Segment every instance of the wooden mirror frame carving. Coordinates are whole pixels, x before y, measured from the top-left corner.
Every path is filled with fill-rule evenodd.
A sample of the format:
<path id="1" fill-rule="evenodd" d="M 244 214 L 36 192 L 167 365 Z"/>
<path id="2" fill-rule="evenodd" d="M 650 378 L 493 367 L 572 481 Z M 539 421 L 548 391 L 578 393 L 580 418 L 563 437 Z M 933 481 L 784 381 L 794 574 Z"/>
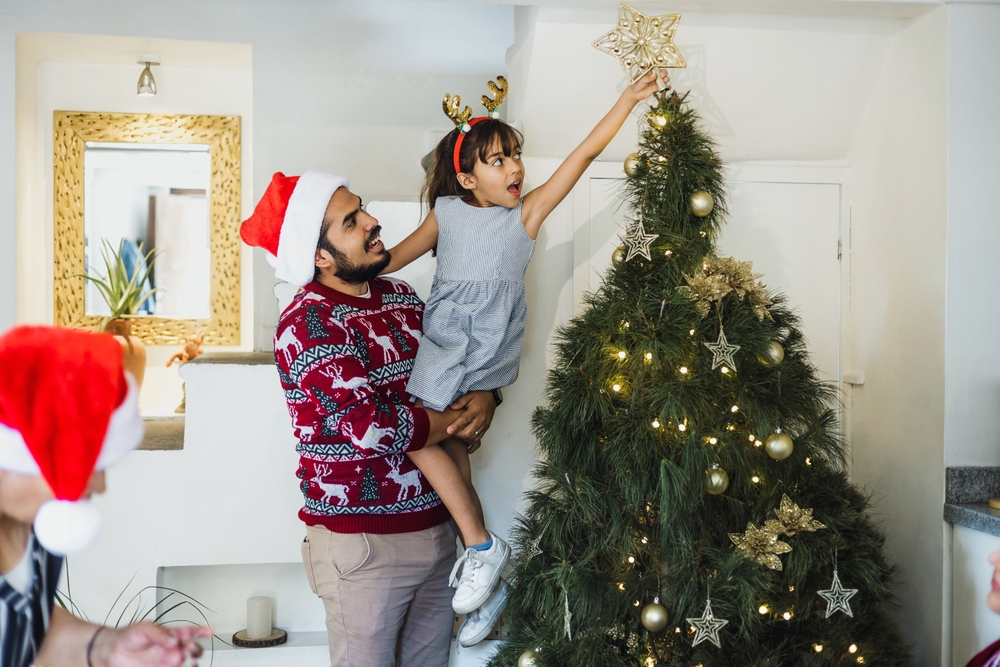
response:
<path id="1" fill-rule="evenodd" d="M 55 324 L 65 326 L 98 327 L 102 317 L 85 315 L 85 279 L 68 277 L 83 270 L 85 254 L 84 187 L 84 155 L 86 142 L 140 143 L 149 144 L 208 144 L 210 148 L 211 178 L 210 185 L 210 317 L 206 319 L 174 319 L 151 316 L 132 316 L 132 333 L 150 345 L 182 345 L 189 336 L 204 332 L 206 345 L 240 345 L 240 247 L 239 228 L 241 220 L 241 125 L 239 116 L 173 115 L 69 112 L 57 110 L 54 114 L 53 162 L 54 178 L 54 300 Z"/>

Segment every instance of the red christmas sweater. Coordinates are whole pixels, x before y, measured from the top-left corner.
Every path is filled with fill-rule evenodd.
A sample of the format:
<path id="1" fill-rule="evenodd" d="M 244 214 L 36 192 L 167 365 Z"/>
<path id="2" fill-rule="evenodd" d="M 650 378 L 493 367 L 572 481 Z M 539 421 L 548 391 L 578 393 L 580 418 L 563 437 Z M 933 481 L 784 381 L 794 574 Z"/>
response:
<path id="1" fill-rule="evenodd" d="M 447 521 L 450 517 L 440 498 L 405 454 L 425 446 L 430 426 L 424 410 L 412 408 L 414 400 L 405 390 L 418 348 L 424 304 L 407 283 L 381 278 L 371 281 L 368 297 L 352 297 L 313 281 L 298 294 L 279 319 L 274 339 L 275 359 L 297 440 L 300 462 L 297 474 L 306 503 L 298 515 L 308 525 L 320 525 L 339 533 L 401 533 L 422 530 Z"/>

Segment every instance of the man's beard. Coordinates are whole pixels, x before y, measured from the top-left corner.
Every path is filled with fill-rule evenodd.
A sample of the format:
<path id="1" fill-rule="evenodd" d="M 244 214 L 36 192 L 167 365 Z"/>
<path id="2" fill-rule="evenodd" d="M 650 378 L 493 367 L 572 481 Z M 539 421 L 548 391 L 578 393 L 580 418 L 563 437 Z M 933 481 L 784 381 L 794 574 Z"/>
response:
<path id="1" fill-rule="evenodd" d="M 363 264 L 356 264 L 347 259 L 345 255 L 328 244 L 322 244 L 333 257 L 336 267 L 334 275 L 346 283 L 356 285 L 365 283 L 377 277 L 389 264 L 391 260 L 391 255 L 388 250 L 384 249 L 371 262 Z M 371 232 L 366 240 L 365 249 L 380 234 L 381 226 L 376 226 Z"/>
<path id="2" fill-rule="evenodd" d="M 365 283 L 375 278 L 387 267 L 391 260 L 390 252 L 384 249 L 372 262 L 365 264 L 354 264 L 341 254 L 336 259 L 336 266 L 335 275 L 346 283 L 355 285 Z"/>

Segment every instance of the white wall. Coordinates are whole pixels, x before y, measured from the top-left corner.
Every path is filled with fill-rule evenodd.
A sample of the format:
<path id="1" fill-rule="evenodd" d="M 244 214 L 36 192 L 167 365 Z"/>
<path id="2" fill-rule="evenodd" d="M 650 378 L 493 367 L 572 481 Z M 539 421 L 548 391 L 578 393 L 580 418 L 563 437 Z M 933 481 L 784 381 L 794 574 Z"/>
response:
<path id="1" fill-rule="evenodd" d="M 675 39 L 689 66 L 669 72 L 676 90 L 691 91 L 691 102 L 700 110 L 726 162 L 757 160 L 831 161 L 845 159 L 893 37 L 903 23 L 897 19 L 848 18 L 722 14 L 691 11 L 684 13 Z M 590 43 L 615 24 L 616 3 L 601 11 L 546 8 L 519 9 L 510 76 L 522 96 L 509 111 L 513 120 L 520 122 L 526 137 L 525 154 L 545 157 L 567 155 L 611 107 L 626 84 L 618 61 L 592 47 Z M 629 121 L 601 158 L 619 161 L 634 150 L 637 139 L 635 125 Z"/>
<path id="2" fill-rule="evenodd" d="M 947 297 L 945 402 L 945 466 L 1000 466 L 1000 351 L 988 341 L 1000 327 L 1000 314 L 996 307 L 996 290 L 1000 282 L 1000 263 L 995 259 L 1000 245 L 1000 60 L 1000 5 L 961 4 L 948 6 L 948 180 Z"/>
<path id="3" fill-rule="evenodd" d="M 945 85 L 947 9 L 941 8 L 912 22 L 894 38 L 849 157 L 853 174 L 850 246 L 851 298 L 851 346 L 846 367 L 866 376 L 866 384 L 847 396 L 852 423 L 853 479 L 873 494 L 876 517 L 885 523 L 890 561 L 899 564 L 900 628 L 915 647 L 916 666 L 942 664 L 943 495 L 945 241 L 946 201 L 945 183 L 946 133 Z"/>

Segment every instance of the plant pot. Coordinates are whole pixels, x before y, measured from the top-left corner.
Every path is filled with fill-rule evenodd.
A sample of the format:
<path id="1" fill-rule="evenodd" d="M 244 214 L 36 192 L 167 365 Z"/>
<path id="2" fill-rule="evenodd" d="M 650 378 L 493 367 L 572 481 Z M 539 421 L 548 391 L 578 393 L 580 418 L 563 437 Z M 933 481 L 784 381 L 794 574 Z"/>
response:
<path id="1" fill-rule="evenodd" d="M 132 374 L 140 389 L 142 385 L 146 366 L 147 355 L 145 346 L 139 338 L 131 335 L 132 321 L 127 319 L 116 319 L 110 321 L 105 327 L 104 331 L 113 334 L 122 347 L 124 369 Z"/>

